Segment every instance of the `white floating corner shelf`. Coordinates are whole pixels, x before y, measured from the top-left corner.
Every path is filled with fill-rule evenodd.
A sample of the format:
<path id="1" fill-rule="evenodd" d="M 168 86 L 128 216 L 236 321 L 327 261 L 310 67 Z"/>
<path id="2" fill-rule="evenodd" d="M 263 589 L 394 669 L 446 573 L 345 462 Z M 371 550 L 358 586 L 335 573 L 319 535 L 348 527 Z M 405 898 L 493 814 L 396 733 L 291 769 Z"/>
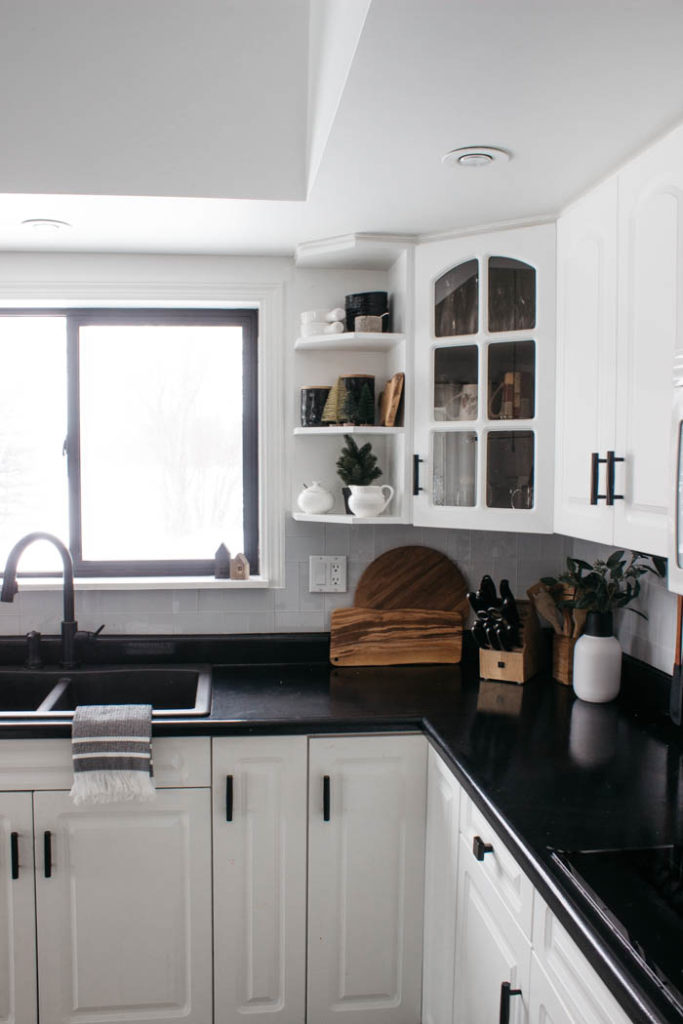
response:
<path id="1" fill-rule="evenodd" d="M 295 436 L 336 436 L 348 434 L 365 435 L 395 435 L 403 433 L 404 429 L 401 425 L 392 427 L 371 425 L 359 426 L 350 426 L 336 425 L 334 426 L 296 427 L 293 432 Z"/>
<path id="2" fill-rule="evenodd" d="M 407 517 L 402 516 L 382 515 L 374 517 L 365 517 L 343 514 L 332 514 L 312 515 L 299 512 L 292 512 L 292 518 L 297 521 L 304 522 L 327 523 L 347 525 L 390 525 L 407 524 L 409 521 Z"/>
<path id="3" fill-rule="evenodd" d="M 361 332 L 345 332 L 343 333 L 316 335 L 297 339 L 294 346 L 296 351 L 321 351 L 384 352 L 389 351 L 405 341 L 405 335 L 401 333 Z"/>

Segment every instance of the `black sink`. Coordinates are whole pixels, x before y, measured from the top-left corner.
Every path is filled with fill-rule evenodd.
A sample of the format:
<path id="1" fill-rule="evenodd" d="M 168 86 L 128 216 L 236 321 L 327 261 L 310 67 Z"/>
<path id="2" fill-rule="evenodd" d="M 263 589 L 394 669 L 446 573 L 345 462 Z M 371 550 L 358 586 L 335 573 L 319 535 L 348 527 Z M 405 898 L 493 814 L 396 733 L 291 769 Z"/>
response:
<path id="1" fill-rule="evenodd" d="M 194 717 L 209 714 L 211 698 L 211 668 L 204 665 L 154 665 L 150 666 L 122 666 L 72 669 L 0 669 L 0 717 L 70 718 L 78 705 L 119 704 L 151 704 L 153 717 Z"/>

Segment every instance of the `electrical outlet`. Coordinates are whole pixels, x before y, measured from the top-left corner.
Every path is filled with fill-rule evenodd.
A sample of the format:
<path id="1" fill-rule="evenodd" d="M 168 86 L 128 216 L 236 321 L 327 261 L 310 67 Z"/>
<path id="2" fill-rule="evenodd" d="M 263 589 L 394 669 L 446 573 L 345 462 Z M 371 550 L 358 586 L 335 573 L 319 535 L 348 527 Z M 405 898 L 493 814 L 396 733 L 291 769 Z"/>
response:
<path id="1" fill-rule="evenodd" d="M 346 592 L 347 588 L 346 582 L 347 576 L 346 556 L 341 555 L 333 556 L 309 556 L 309 592 L 316 593 Z"/>

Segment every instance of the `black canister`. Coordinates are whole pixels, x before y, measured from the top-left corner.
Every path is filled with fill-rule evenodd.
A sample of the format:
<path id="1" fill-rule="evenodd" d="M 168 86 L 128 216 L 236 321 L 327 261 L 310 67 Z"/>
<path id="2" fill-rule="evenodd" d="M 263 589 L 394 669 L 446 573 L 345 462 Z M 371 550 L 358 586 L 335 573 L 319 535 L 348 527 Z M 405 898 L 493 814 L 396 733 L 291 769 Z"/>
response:
<path id="1" fill-rule="evenodd" d="M 355 317 L 360 316 L 383 316 L 382 327 L 383 333 L 390 330 L 390 318 L 387 314 L 389 309 L 388 304 L 388 293 L 384 291 L 373 291 L 346 295 L 345 300 L 347 330 L 355 331 Z"/>
<path id="2" fill-rule="evenodd" d="M 332 386 L 313 386 L 301 388 L 301 398 L 300 411 L 301 425 L 305 427 L 321 426 L 322 422 L 322 415 L 331 387 Z"/>

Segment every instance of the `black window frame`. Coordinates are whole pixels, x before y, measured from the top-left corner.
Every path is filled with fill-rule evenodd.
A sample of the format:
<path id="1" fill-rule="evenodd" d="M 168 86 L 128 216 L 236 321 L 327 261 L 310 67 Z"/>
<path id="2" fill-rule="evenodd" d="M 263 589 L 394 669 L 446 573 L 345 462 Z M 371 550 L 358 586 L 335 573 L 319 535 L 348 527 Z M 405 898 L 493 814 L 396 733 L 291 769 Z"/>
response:
<path id="1" fill-rule="evenodd" d="M 60 316 L 66 321 L 67 434 L 64 443 L 67 466 L 69 535 L 68 544 L 73 559 L 75 576 L 82 578 L 193 576 L 214 577 L 215 557 L 198 560 L 84 560 L 82 556 L 82 534 L 80 443 L 79 332 L 81 327 L 99 324 L 144 325 L 203 325 L 242 326 L 243 434 L 243 508 L 244 552 L 249 562 L 251 574 L 257 575 L 260 569 L 258 379 L 258 310 L 254 308 L 226 309 L 197 307 L 132 308 L 128 307 L 80 308 L 61 308 L 48 309 L 2 309 L 0 316 Z M 57 572 L 19 572 L 20 576 L 33 577 L 59 576 Z"/>

